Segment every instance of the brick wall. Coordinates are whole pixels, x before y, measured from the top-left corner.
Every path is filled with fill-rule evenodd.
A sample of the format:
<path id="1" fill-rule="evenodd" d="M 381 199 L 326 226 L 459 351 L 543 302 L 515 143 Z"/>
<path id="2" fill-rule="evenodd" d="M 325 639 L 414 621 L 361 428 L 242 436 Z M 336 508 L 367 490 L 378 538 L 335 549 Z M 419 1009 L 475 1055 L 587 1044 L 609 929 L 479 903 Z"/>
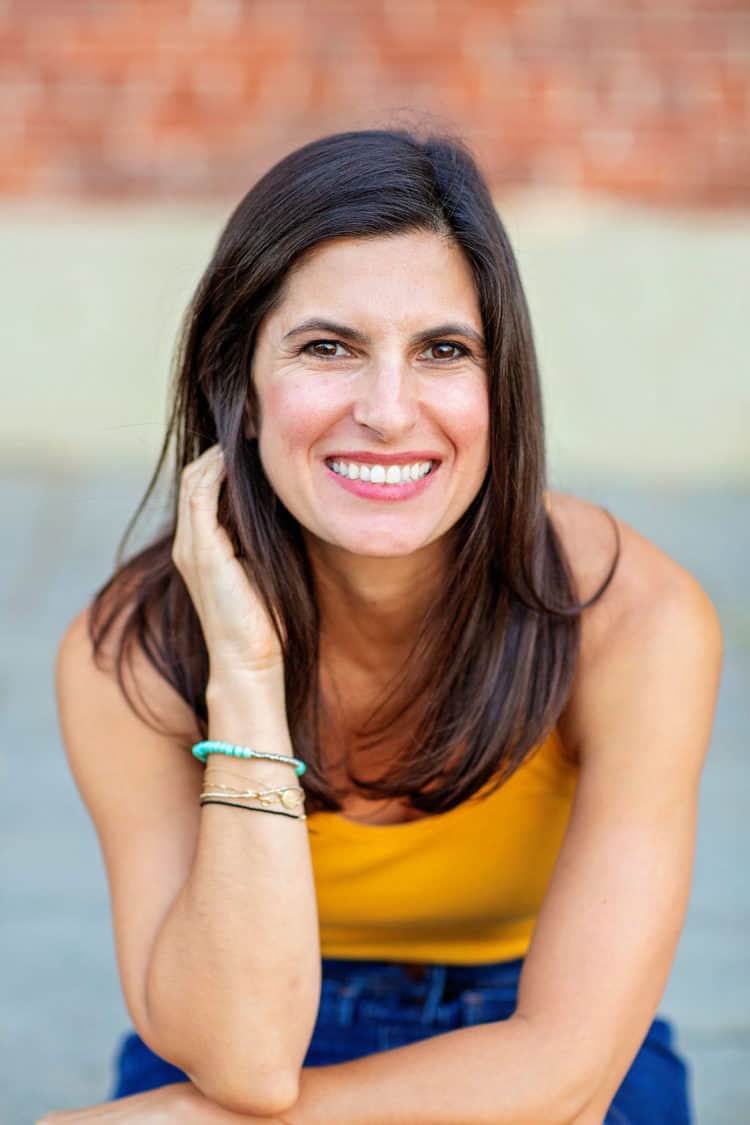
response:
<path id="1" fill-rule="evenodd" d="M 733 209 L 750 204 L 750 0 L 373 0 L 0 0 L 0 194 L 9 197 L 204 198 L 235 197 L 284 152 L 314 137 L 341 129 L 415 123 L 458 130 L 472 146 L 497 190 L 535 186 L 604 192 L 659 205 Z"/>

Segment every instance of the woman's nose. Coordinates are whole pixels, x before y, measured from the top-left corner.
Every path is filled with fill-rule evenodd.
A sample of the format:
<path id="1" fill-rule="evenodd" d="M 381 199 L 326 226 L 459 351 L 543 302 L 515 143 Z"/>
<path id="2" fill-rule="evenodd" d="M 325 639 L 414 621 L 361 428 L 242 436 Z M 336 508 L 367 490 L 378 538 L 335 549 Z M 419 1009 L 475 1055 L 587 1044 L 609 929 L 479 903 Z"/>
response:
<path id="1" fill-rule="evenodd" d="M 412 429 L 418 418 L 418 399 L 415 374 L 404 364 L 394 361 L 379 364 L 362 373 L 358 381 L 357 396 L 354 404 L 353 415 L 357 423 L 377 431 L 386 439 L 394 439 Z"/>

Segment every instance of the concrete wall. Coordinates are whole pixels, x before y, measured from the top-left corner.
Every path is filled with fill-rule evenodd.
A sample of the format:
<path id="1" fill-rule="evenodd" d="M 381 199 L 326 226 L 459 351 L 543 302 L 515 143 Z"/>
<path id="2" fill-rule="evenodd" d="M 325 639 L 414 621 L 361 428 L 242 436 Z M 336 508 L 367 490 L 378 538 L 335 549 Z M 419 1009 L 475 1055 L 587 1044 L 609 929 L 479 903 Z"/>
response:
<path id="1" fill-rule="evenodd" d="M 750 480 L 750 377 L 745 344 L 749 316 L 750 215 L 665 213 L 599 200 L 527 193 L 497 201 L 518 256 L 531 307 L 544 382 L 552 483 L 583 473 L 647 483 L 740 486 Z M 3 203 L 0 207 L 0 264 L 2 407 L 0 414 L 0 463 L 77 469 L 119 465 L 147 469 L 156 457 L 164 427 L 168 370 L 182 312 L 235 200 L 205 204 Z"/>

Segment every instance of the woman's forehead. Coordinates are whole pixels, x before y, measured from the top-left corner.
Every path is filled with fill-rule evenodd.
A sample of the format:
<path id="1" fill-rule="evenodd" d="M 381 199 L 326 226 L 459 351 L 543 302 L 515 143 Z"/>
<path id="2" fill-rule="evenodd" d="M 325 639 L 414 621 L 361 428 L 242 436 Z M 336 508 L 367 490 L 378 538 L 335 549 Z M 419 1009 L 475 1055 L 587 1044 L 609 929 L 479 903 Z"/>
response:
<path id="1" fill-rule="evenodd" d="M 290 270 L 285 283 L 283 297 L 274 314 L 275 327 L 281 336 L 286 335 L 299 323 L 314 318 L 335 320 L 366 331 L 365 324 L 382 318 L 388 322 L 402 324 L 405 330 L 444 320 L 463 320 L 481 334 L 482 328 L 478 299 L 471 270 L 460 246 L 433 232 L 420 231 L 375 238 L 338 239 L 318 245 Z"/>

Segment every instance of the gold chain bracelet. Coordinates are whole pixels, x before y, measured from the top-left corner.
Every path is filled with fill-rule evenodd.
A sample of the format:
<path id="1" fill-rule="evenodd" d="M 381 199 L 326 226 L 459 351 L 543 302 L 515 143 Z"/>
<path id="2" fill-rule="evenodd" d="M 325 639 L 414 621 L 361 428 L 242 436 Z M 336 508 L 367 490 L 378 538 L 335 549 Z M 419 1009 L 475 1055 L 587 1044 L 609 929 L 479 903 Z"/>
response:
<path id="1" fill-rule="evenodd" d="M 271 805 L 277 803 L 274 798 L 278 797 L 278 803 L 289 809 L 294 809 L 304 805 L 305 790 L 298 786 L 284 786 L 268 788 L 261 790 L 242 790 L 219 784 L 214 784 L 212 788 L 207 787 L 202 790 L 201 797 L 223 797 L 257 799 L 261 805 Z"/>

